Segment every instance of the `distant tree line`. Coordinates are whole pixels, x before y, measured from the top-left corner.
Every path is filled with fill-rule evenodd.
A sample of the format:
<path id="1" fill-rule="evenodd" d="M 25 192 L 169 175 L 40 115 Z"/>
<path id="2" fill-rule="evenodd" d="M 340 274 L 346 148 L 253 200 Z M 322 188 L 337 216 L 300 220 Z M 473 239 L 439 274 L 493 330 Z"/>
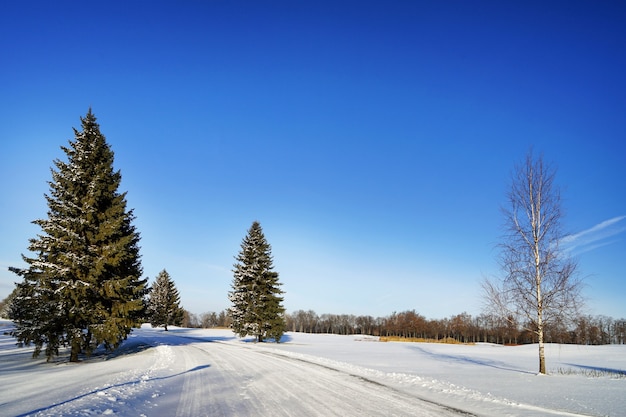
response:
<path id="1" fill-rule="evenodd" d="M 502 319 L 495 315 L 483 314 L 472 316 L 466 312 L 441 319 L 427 319 L 414 310 L 393 313 L 385 317 L 375 317 L 367 315 L 337 314 L 318 314 L 312 310 L 298 310 L 285 315 L 287 331 L 305 333 L 324 333 L 342 335 L 364 335 L 438 340 L 451 339 L 461 343 L 529 344 L 537 342 L 535 333 L 526 329 L 528 324 L 516 323 L 512 320 Z M 548 325 L 546 329 L 546 343 L 578 344 L 585 345 L 626 344 L 626 318 L 616 319 L 603 315 L 583 315 L 571 321 L 572 325 Z M 217 312 L 208 312 L 198 315 L 185 312 L 183 327 L 210 328 L 229 328 L 232 322 L 227 311 Z"/>
<path id="2" fill-rule="evenodd" d="M 393 313 L 385 317 L 360 316 L 347 314 L 316 314 L 313 310 L 299 310 L 286 315 L 287 331 L 313 333 L 327 333 L 343 335 L 358 334 L 380 336 L 442 340 L 449 338 L 462 343 L 471 343 L 486 342 L 500 344 L 520 344 L 537 343 L 536 333 L 527 329 L 531 326 L 527 323 L 517 323 L 511 318 L 507 319 L 494 315 L 483 314 L 476 316 L 464 313 L 441 319 L 427 319 L 414 310 Z M 594 316 L 588 315 L 575 318 L 571 325 L 557 324 L 547 325 L 545 331 L 546 343 L 599 345 L 604 344 L 626 344 L 626 319 L 615 319 L 602 315 Z"/>
<path id="3" fill-rule="evenodd" d="M 475 316 L 464 313 L 441 319 L 427 319 L 414 310 L 393 313 L 385 317 L 375 317 L 367 315 L 337 314 L 318 314 L 311 310 L 299 310 L 285 315 L 286 331 L 305 333 L 325 333 L 343 335 L 360 334 L 364 335 L 430 339 L 435 340 L 453 339 L 461 343 L 475 343 L 484 342 L 500 344 L 522 344 L 537 343 L 536 336 L 522 325 L 493 315 L 483 314 Z M 549 325 L 546 329 L 546 343 L 556 343 L 589 345 L 626 344 L 626 318 L 617 319 L 603 315 L 582 315 L 572 321 L 570 325 Z M 179 325 L 190 328 L 230 328 L 233 322 L 227 310 L 195 314 L 183 309 L 183 318 Z M 0 307 L 6 307 L 10 301 L 10 296 L 0 302 Z M 7 317 L 6 313 L 0 316 Z"/>
<path id="4" fill-rule="evenodd" d="M 182 324 L 183 327 L 194 328 L 230 328 L 232 324 L 232 318 L 229 314 L 228 310 L 224 310 L 218 313 L 214 312 L 205 312 L 201 314 L 194 314 L 184 309 L 184 314 Z"/>

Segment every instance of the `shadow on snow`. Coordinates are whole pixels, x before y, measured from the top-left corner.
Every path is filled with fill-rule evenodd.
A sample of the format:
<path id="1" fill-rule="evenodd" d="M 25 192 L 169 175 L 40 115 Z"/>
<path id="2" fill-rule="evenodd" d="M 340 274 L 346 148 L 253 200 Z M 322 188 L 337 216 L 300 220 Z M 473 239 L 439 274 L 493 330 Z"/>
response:
<path id="1" fill-rule="evenodd" d="M 96 389 L 91 391 L 60 402 L 55 404 L 37 409 L 19 415 L 16 417 L 26 417 L 32 414 L 50 410 L 54 408 L 98 393 L 99 392 L 113 388 L 119 388 L 127 386 L 131 386 L 139 383 L 163 380 L 169 379 L 189 373 L 205 369 L 210 367 L 210 365 L 201 365 L 179 373 L 166 376 L 142 379 L 142 378 L 117 384 L 111 385 L 101 389 Z"/>
<path id="2" fill-rule="evenodd" d="M 190 330 L 193 331 L 197 329 L 177 328 L 166 331 L 162 329 L 155 329 L 144 330 L 140 333 L 131 333 L 128 338 L 116 350 L 107 352 L 101 347 L 91 355 L 91 358 L 96 359 L 108 360 L 130 354 L 138 353 L 144 350 L 161 345 L 178 346 L 186 345 L 196 343 L 204 343 L 223 342 L 239 340 L 243 343 L 257 343 L 256 338 L 251 336 L 240 338 L 234 334 L 232 336 L 214 335 L 189 334 Z M 280 339 L 280 343 L 286 343 L 292 341 L 292 336 L 284 334 Z M 269 339 L 261 343 L 275 343 L 273 339 Z"/>
<path id="3" fill-rule="evenodd" d="M 250 337 L 241 338 L 241 341 L 245 343 L 258 343 L 255 337 L 250 336 Z M 281 338 L 279 343 L 286 343 L 291 341 L 294 339 L 289 335 L 284 334 Z M 271 338 L 269 338 L 260 343 L 268 343 L 272 344 L 275 343 L 275 339 Z"/>
<path id="4" fill-rule="evenodd" d="M 502 370 L 525 374 L 535 375 L 537 373 L 521 369 L 514 368 L 509 364 L 502 362 L 471 357 L 460 355 L 451 355 L 440 353 L 431 352 L 424 348 L 416 346 L 411 346 L 410 349 L 417 351 L 422 354 L 429 356 L 434 359 L 449 362 L 463 363 L 480 366 L 484 366 Z"/>
<path id="5" fill-rule="evenodd" d="M 626 370 L 617 369 L 602 367 L 593 366 L 585 365 L 570 363 L 564 363 L 564 365 L 580 368 L 585 370 L 590 371 L 609 374 L 615 374 L 621 376 L 626 376 Z"/>

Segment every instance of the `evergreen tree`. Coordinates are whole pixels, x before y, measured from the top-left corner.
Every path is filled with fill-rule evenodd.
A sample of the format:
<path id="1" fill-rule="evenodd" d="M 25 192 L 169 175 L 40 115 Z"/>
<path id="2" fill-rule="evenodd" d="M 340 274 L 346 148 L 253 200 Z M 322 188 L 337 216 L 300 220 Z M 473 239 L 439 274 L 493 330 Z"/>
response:
<path id="1" fill-rule="evenodd" d="M 17 325 L 14 334 L 21 345 L 35 344 L 34 356 L 38 355 L 45 344 L 47 358 L 57 355 L 60 347 L 71 347 L 70 361 L 77 361 L 80 353 L 90 353 L 97 346 L 102 344 L 108 349 L 115 349 L 139 323 L 144 313 L 143 297 L 146 292 L 146 280 L 140 278 L 142 272 L 139 253 L 139 234 L 132 224 L 134 217 L 132 210 L 126 210 L 126 194 L 118 192 L 122 174 L 113 169 L 114 154 L 107 143 L 90 108 L 87 115 L 81 119 L 82 131 L 74 129 L 75 139 L 66 147 L 61 147 L 69 161 L 55 160 L 49 195 L 45 196 L 48 206 L 48 218 L 32 222 L 41 227 L 43 233 L 30 240 L 29 249 L 35 256 L 22 258 L 28 265 L 26 269 L 9 268 L 24 279 L 18 285 L 18 295 L 11 308 Z"/>
<path id="2" fill-rule="evenodd" d="M 13 290 L 4 300 L 0 301 L 0 318 L 5 318 L 12 319 L 11 313 L 11 309 L 14 302 L 18 294 L 18 290 L 17 285 Z"/>
<path id="3" fill-rule="evenodd" d="M 267 337 L 272 338 L 278 343 L 285 330 L 284 309 L 282 305 L 283 299 L 277 272 L 273 271 L 273 259 L 271 253 L 271 248 L 264 235 L 260 223 L 255 221 L 249 230 L 241 245 L 241 250 L 236 258 L 237 262 L 234 266 L 234 278 L 232 284 L 232 290 L 229 294 L 229 298 L 232 303 L 230 310 L 233 331 L 241 337 L 252 334 L 260 343 Z"/>
<path id="4" fill-rule="evenodd" d="M 152 327 L 163 326 L 167 332 L 167 325 L 181 325 L 184 317 L 184 309 L 180 307 L 180 298 L 179 293 L 166 270 L 165 269 L 158 274 L 154 283 L 152 286 L 149 299 L 148 310 L 149 317 Z"/>

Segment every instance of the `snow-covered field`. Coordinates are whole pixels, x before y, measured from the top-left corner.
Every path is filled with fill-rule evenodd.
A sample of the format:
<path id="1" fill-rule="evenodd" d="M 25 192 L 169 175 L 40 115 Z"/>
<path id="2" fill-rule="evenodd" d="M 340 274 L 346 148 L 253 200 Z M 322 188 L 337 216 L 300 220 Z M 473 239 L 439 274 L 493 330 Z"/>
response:
<path id="1" fill-rule="evenodd" d="M 374 337 L 287 333 L 281 344 L 257 344 L 248 339 L 237 339 L 229 330 L 174 329 L 167 332 L 145 326 L 132 333 L 120 350 L 112 354 L 100 353 L 78 364 L 69 364 L 64 356 L 52 363 L 31 359 L 32 348 L 16 348 L 13 338 L 0 334 L 0 416 L 87 416 L 106 415 L 129 416 L 451 416 L 466 415 L 499 416 L 625 416 L 626 410 L 626 345 L 592 346 L 547 345 L 548 376 L 537 375 L 537 345 L 508 347 L 487 344 L 453 345 L 379 342 Z M 11 325 L 0 321 L 1 334 Z"/>

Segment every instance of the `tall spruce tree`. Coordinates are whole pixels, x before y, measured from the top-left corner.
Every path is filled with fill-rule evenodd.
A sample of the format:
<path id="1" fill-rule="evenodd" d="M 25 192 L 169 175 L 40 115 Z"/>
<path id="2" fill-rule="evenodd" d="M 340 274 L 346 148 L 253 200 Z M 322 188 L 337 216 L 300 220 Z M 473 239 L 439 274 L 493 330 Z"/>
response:
<path id="1" fill-rule="evenodd" d="M 285 330 L 284 309 L 282 305 L 283 299 L 277 272 L 273 271 L 273 259 L 271 253 L 271 248 L 264 235 L 260 223 L 254 221 L 241 245 L 241 250 L 236 258 L 237 262 L 234 266 L 234 278 L 232 284 L 232 290 L 229 294 L 229 298 L 232 303 L 230 310 L 233 322 L 232 327 L 234 332 L 242 337 L 249 335 L 255 336 L 260 343 L 266 338 L 272 338 L 278 343 Z"/>
<path id="2" fill-rule="evenodd" d="M 151 289 L 148 307 L 148 313 L 152 327 L 163 326 L 166 332 L 168 325 L 181 325 L 184 317 L 184 309 L 180 307 L 180 298 L 179 293 L 165 268 L 157 276 Z"/>
<path id="3" fill-rule="evenodd" d="M 141 278 L 142 272 L 138 244 L 140 237 L 132 223 L 134 219 L 133 211 L 126 208 L 126 193 L 118 193 L 122 173 L 113 169 L 114 154 L 107 143 L 90 108 L 85 117 L 81 117 L 82 131 L 74 129 L 75 139 L 66 147 L 61 147 L 67 156 L 67 162 L 55 159 L 49 193 L 46 197 L 49 217 L 32 222 L 42 228 L 42 233 L 31 239 L 28 248 L 33 257 L 22 256 L 28 268 L 9 268 L 24 279 L 18 285 L 18 295 L 11 308 L 16 324 L 15 334 L 19 345 L 35 345 L 34 357 L 38 356 L 44 346 L 48 360 L 59 352 L 59 347 L 70 347 L 70 361 L 77 361 L 80 353 L 90 354 L 97 345 L 103 345 L 108 349 L 115 349 L 140 322 L 144 314 L 143 298 L 146 293 L 146 280 Z"/>

